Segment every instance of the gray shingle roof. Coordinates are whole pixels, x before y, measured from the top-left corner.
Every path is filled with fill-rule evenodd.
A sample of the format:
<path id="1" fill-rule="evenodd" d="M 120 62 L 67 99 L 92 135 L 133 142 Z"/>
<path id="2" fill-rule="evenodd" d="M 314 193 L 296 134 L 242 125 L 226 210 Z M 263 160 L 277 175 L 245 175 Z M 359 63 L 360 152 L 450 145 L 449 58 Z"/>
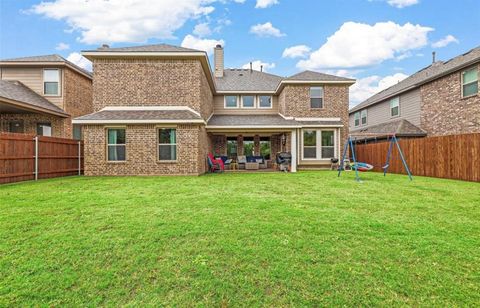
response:
<path id="1" fill-rule="evenodd" d="M 35 56 L 23 57 L 6 59 L 2 59 L 0 62 L 26 62 L 24 63 L 33 62 L 31 63 L 40 62 L 56 62 L 67 63 L 76 69 L 86 74 L 91 77 L 92 77 L 92 73 L 80 67 L 68 60 L 57 54 L 54 54 L 50 55 L 45 55 Z"/>
<path id="2" fill-rule="evenodd" d="M 62 114 L 67 115 L 64 111 L 43 97 L 21 83 L 17 81 L 0 80 L 0 99 L 4 98 L 17 101 L 38 108 L 44 109 L 44 110 Z"/>
<path id="3" fill-rule="evenodd" d="M 99 51 L 118 52 L 202 52 L 204 51 L 177 46 L 165 44 L 153 44 L 151 45 L 134 46 L 126 47 L 119 47 L 115 48 L 107 47 L 101 47 L 97 49 L 93 50 L 84 50 L 86 51 L 95 52 Z"/>
<path id="4" fill-rule="evenodd" d="M 284 80 L 291 81 L 336 81 L 355 82 L 355 79 L 346 78 L 317 72 L 307 70 L 296 74 L 289 77 Z"/>
<path id="5" fill-rule="evenodd" d="M 213 115 L 208 122 L 206 126 L 222 126 L 243 127 L 247 128 L 250 126 L 285 126 L 289 127 L 294 126 L 299 126 L 298 122 L 291 120 L 287 120 L 279 115 Z"/>
<path id="6" fill-rule="evenodd" d="M 354 137 L 357 132 L 360 136 L 362 133 L 375 134 L 380 134 L 378 135 L 387 134 L 396 134 L 400 136 L 426 136 L 426 132 L 424 131 L 407 120 L 403 119 L 399 119 L 394 121 L 383 123 L 371 126 L 364 128 L 355 129 L 350 131 L 351 136 L 352 134 Z"/>
<path id="7" fill-rule="evenodd" d="M 216 88 L 219 91 L 275 91 L 279 84 L 283 78 L 279 76 L 254 70 L 244 69 L 224 69 L 224 77 L 215 78 Z"/>
<path id="8" fill-rule="evenodd" d="M 157 121 L 161 124 L 161 121 L 188 120 L 197 121 L 203 119 L 197 114 L 188 110 L 101 110 L 101 111 L 94 113 L 75 118 L 75 121 L 96 121 L 100 122 L 103 121 L 118 121 L 119 124 L 123 121 L 139 120 L 152 121 Z"/>
<path id="9" fill-rule="evenodd" d="M 419 71 L 402 81 L 374 95 L 365 101 L 350 109 L 350 113 L 357 111 L 366 107 L 380 102 L 386 99 L 417 87 L 427 82 L 441 77 L 449 73 L 453 72 L 476 62 L 480 62 L 480 47 L 476 47 L 468 52 L 444 62 L 439 61 Z"/>

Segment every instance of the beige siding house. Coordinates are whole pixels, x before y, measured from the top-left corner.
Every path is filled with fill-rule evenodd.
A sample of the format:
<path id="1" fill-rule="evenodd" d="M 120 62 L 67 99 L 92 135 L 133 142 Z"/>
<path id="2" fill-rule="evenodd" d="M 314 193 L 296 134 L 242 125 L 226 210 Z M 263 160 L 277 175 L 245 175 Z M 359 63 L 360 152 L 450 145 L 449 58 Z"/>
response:
<path id="1" fill-rule="evenodd" d="M 70 138 L 74 137 L 80 138 L 80 127 L 74 127 L 71 122 L 72 118 L 93 112 L 92 101 L 92 78 L 90 73 L 82 69 L 58 55 L 47 55 L 4 60 L 0 61 L 0 131 L 22 133 L 36 134 Z"/>
<path id="2" fill-rule="evenodd" d="M 215 64 L 212 72 L 206 52 L 163 44 L 155 45 L 115 48 L 106 46 L 82 53 L 93 62 L 94 113 L 74 119 L 74 123 L 82 125 L 85 138 L 85 175 L 115 175 L 202 174 L 208 170 L 207 154 L 211 153 L 223 159 L 230 159 L 241 164 L 243 158 L 254 167 L 273 168 L 276 152 L 290 152 L 292 156 L 291 171 L 303 168 L 330 166 L 330 158 L 339 156 L 341 144 L 348 133 L 348 89 L 355 81 L 351 79 L 313 72 L 303 72 L 287 78 L 249 69 L 224 69 L 224 49 L 220 46 L 215 47 Z"/>
<path id="3" fill-rule="evenodd" d="M 401 82 L 383 91 L 378 93 L 351 109 L 349 121 L 350 131 L 359 135 L 365 133 L 377 134 L 381 135 L 395 133 L 400 136 L 411 137 L 443 135 L 476 132 L 480 132 L 480 96 L 479 92 L 480 66 L 480 46 L 464 54 L 444 62 L 438 61 L 414 74 Z"/>

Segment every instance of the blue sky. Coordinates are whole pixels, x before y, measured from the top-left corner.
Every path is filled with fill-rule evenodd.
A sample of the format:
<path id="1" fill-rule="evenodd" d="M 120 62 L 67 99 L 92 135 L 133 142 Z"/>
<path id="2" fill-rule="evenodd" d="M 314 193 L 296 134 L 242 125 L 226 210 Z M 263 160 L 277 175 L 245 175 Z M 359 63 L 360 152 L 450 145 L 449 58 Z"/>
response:
<path id="1" fill-rule="evenodd" d="M 431 54 L 435 49 L 438 60 L 446 60 L 480 45 L 480 0 L 339 0 L 335 1 L 267 0 L 53 0 L 42 2 L 38 0 L 0 0 L 0 58 L 58 53 L 82 66 L 89 68 L 89 63 L 78 54 L 81 50 L 96 48 L 104 42 L 116 47 L 148 43 L 165 43 L 203 49 L 209 52 L 218 41 L 225 44 L 225 67 L 241 67 L 252 61 L 257 64 L 262 63 L 268 72 L 285 76 L 307 69 L 357 78 L 358 82 L 351 90 L 351 106 L 382 89 L 395 83 L 431 63 Z"/>

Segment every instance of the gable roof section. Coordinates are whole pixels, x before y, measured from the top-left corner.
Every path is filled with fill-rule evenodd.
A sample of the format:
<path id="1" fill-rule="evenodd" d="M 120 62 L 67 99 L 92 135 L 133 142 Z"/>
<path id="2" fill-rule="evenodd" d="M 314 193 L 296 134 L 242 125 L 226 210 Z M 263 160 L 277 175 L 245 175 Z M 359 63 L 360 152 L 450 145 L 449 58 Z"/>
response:
<path id="1" fill-rule="evenodd" d="M 453 58 L 445 62 L 439 61 L 417 72 L 400 82 L 374 95 L 351 109 L 349 110 L 350 114 L 354 112 L 400 94 L 407 91 L 414 89 L 426 83 L 471 65 L 480 61 L 480 46 L 479 46 L 462 55 Z"/>
<path id="2" fill-rule="evenodd" d="M 355 82 L 355 80 L 353 79 L 338 76 L 322 73 L 307 70 L 302 72 L 301 72 L 291 76 L 285 79 L 285 81 L 304 81 L 317 82 L 328 81 L 351 82 Z"/>
<path id="3" fill-rule="evenodd" d="M 229 91 L 236 92 L 240 91 L 265 92 L 274 92 L 283 78 L 279 76 L 254 70 L 246 69 L 224 69 L 224 77 L 216 77 L 215 80 L 217 91 L 222 92 Z"/>
<path id="4" fill-rule="evenodd" d="M 286 119 L 277 114 L 278 115 L 216 115 L 214 114 L 209 120 L 207 124 L 207 128 L 254 128 L 259 126 L 264 127 L 290 127 L 292 128 L 299 127 L 299 124 L 294 120 Z"/>
<path id="5" fill-rule="evenodd" d="M 64 117 L 69 116 L 63 110 L 32 90 L 21 83 L 17 81 L 0 80 L 0 99 L 17 106 L 27 109 L 57 115 Z"/>
<path id="6" fill-rule="evenodd" d="M 399 136 L 426 136 L 426 132 L 420 128 L 416 126 L 407 120 L 403 119 L 399 119 L 394 121 L 382 123 L 364 128 L 355 129 L 350 131 L 350 134 L 354 137 L 357 132 L 357 136 L 361 136 L 363 134 L 378 134 L 379 136 L 391 134 L 395 134 Z M 367 136 L 370 138 L 373 136 Z"/>
<path id="7" fill-rule="evenodd" d="M 57 54 L 53 54 L 49 55 L 45 55 L 24 57 L 23 57 L 0 60 L 0 66 L 5 65 L 9 66 L 18 65 L 40 65 L 44 64 L 61 65 L 65 65 L 87 77 L 92 79 L 92 73 L 80 67 L 68 60 Z"/>

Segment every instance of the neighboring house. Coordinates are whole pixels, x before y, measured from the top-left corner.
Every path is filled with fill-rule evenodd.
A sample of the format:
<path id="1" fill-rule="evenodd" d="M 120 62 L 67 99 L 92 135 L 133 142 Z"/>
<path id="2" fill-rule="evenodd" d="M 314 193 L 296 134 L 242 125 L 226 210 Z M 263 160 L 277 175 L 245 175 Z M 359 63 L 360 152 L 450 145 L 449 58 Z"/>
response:
<path id="1" fill-rule="evenodd" d="M 119 48 L 111 48 L 105 45 L 96 50 L 84 51 L 83 55 L 93 62 L 94 113 L 74 119 L 74 123 L 83 125 L 85 144 L 85 175 L 98 175 L 203 174 L 207 169 L 207 154 L 224 155 L 235 159 L 239 156 L 262 156 L 266 159 L 274 159 L 276 152 L 289 151 L 293 157 L 291 170 L 296 171 L 297 167 L 324 167 L 330 164 L 330 158 L 339 156 L 342 142 L 348 134 L 348 90 L 355 80 L 311 72 L 305 72 L 286 78 L 249 69 L 224 69 L 222 46 L 215 47 L 215 65 L 212 73 L 206 52 L 168 45 L 155 45 Z"/>
<path id="2" fill-rule="evenodd" d="M 0 131 L 6 132 L 25 133 L 68 138 L 81 139 L 81 130 L 79 126 L 72 126 L 71 119 L 92 112 L 92 78 L 91 73 L 77 66 L 58 55 L 46 55 L 3 60 L 0 61 Z"/>
<path id="3" fill-rule="evenodd" d="M 421 70 L 395 85 L 374 95 L 350 110 L 350 133 L 370 133 L 375 134 L 396 133 L 401 136 L 409 137 L 445 135 L 476 132 L 480 132 L 480 95 L 479 91 L 480 63 L 480 46 L 466 53 L 444 62 L 439 61 Z"/>

